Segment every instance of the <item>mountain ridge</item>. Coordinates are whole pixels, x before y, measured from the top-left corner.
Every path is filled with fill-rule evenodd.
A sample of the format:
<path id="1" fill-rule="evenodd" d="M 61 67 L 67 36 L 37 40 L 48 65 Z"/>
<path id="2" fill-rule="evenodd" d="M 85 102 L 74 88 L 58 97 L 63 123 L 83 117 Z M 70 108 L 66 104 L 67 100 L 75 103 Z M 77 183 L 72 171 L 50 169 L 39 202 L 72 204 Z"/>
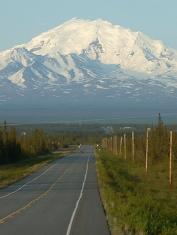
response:
<path id="1" fill-rule="evenodd" d="M 95 21 L 78 19 L 75 18 L 55 28 L 41 34 L 25 44 L 19 45 L 8 50 L 0 52 L 0 106 L 11 105 L 15 102 L 21 104 L 22 107 L 34 104 L 43 103 L 48 106 L 59 103 L 75 103 L 79 105 L 91 104 L 92 106 L 96 100 L 97 105 L 105 103 L 105 109 L 112 103 L 118 106 L 122 103 L 133 105 L 148 105 L 155 101 L 157 105 L 175 103 L 177 99 L 177 50 L 168 48 L 160 40 L 153 40 L 147 36 L 140 32 L 134 32 L 129 29 L 114 25 L 109 22 L 100 19 Z"/>
<path id="2" fill-rule="evenodd" d="M 153 40 L 140 32 L 135 32 L 117 25 L 114 25 L 109 22 L 100 19 L 92 21 L 88 20 L 83 20 L 74 18 L 55 28 L 43 33 L 38 36 L 34 37 L 31 41 L 25 44 L 19 45 L 16 47 L 19 48 L 25 48 L 35 54 L 44 55 L 52 55 L 54 58 L 57 52 L 63 55 L 74 54 L 82 54 L 83 50 L 87 49 L 93 41 L 98 41 L 103 48 L 106 52 L 106 58 L 103 58 L 102 62 L 107 63 L 120 64 L 119 62 L 124 59 L 123 56 L 126 56 L 125 61 L 123 61 L 121 65 L 125 68 L 129 69 L 125 64 L 128 59 L 129 62 L 129 57 L 136 57 L 135 56 L 135 53 L 140 55 L 141 63 L 145 61 L 141 53 L 145 53 L 146 59 L 152 61 L 158 59 L 157 56 L 161 56 L 161 60 L 165 57 L 171 60 L 175 59 L 175 67 L 177 67 L 177 50 L 173 49 L 166 48 L 162 42 L 158 40 Z M 107 55 L 109 52 L 111 49 L 111 55 L 115 57 L 114 59 L 111 59 L 111 56 Z M 4 52 L 0 52 L 0 53 L 8 53 L 9 49 Z M 121 53 L 121 59 L 117 58 Z M 131 59 L 135 62 L 135 58 Z M 105 43 L 103 39 L 106 37 L 105 41 Z M 12 50 L 16 48 L 15 46 Z M 84 39 L 82 43 L 82 39 Z"/>

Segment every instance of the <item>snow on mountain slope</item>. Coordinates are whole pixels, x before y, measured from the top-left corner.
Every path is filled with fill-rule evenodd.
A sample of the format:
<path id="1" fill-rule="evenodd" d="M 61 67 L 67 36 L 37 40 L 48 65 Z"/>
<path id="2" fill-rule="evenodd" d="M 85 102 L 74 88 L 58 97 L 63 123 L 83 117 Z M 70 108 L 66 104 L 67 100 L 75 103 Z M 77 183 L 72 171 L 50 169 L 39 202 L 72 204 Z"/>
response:
<path id="1" fill-rule="evenodd" d="M 177 97 L 177 51 L 166 47 L 162 42 L 153 40 L 139 32 L 134 32 L 129 29 L 114 25 L 106 21 L 100 20 L 89 21 L 89 20 L 73 19 L 57 27 L 34 38 L 26 44 L 20 45 L 6 51 L 0 53 L 0 91 L 4 101 L 4 97 L 8 98 L 27 97 L 33 96 L 52 97 L 63 99 L 79 99 L 84 96 L 87 100 L 91 96 L 99 96 L 100 100 L 104 98 L 108 99 L 125 97 L 134 100 L 141 100 L 145 91 L 149 98 L 158 94 L 161 97 Z"/>
<path id="2" fill-rule="evenodd" d="M 175 69 L 177 72 L 177 51 L 168 49 L 164 46 L 162 42 L 153 40 L 139 32 L 133 32 L 120 26 L 116 26 L 106 21 L 100 20 L 91 21 L 87 20 L 71 19 L 73 20 L 67 22 L 62 25 L 42 34 L 34 39 L 26 45 L 26 48 L 37 54 L 57 57 L 56 52 L 58 52 L 64 55 L 73 54 L 81 54 L 84 52 L 90 59 L 99 59 L 102 63 L 111 64 L 120 64 L 122 68 L 138 72 L 149 73 L 153 72 L 160 73 L 167 71 L 169 67 Z"/>

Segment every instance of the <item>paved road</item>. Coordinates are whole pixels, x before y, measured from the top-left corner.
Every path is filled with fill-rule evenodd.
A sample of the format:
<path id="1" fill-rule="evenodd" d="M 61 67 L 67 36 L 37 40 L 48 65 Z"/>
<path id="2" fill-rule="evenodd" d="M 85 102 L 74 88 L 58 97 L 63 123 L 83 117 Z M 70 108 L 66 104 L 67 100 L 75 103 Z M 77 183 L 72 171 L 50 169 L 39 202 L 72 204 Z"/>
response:
<path id="1" fill-rule="evenodd" d="M 0 191 L 0 235 L 83 235 L 109 235 L 108 227 L 99 196 L 96 175 L 95 164 L 92 147 L 88 146 L 83 146 L 79 152 L 52 163 L 44 169 L 35 173 L 21 181 L 7 188 Z"/>

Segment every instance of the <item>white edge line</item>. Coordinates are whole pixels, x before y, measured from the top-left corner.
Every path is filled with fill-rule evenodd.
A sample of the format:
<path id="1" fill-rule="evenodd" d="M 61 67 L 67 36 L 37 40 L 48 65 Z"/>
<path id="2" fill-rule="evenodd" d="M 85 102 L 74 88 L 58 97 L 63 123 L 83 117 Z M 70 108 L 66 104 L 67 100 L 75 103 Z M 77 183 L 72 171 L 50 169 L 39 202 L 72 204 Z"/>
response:
<path id="1" fill-rule="evenodd" d="M 46 169 L 46 170 L 36 177 L 31 180 L 20 187 L 18 188 L 14 191 L 2 196 L 0 196 L 0 200 L 1 199 L 5 198 L 19 191 L 29 184 L 41 177 L 41 176 L 45 174 L 52 168 L 56 165 L 56 163 L 54 164 Z"/>
<path id="2" fill-rule="evenodd" d="M 7 219 L 14 217 L 14 215 L 20 214 L 19 213 L 27 208 L 29 208 L 30 205 L 39 200 L 43 197 L 45 196 L 52 190 L 59 180 L 61 180 L 68 171 L 69 169 L 70 171 L 71 166 L 67 168 L 66 168 L 62 174 L 58 177 L 57 178 L 48 188 L 47 190 L 43 192 L 33 199 L 23 206 L 19 208 L 15 211 L 12 212 L 6 216 L 2 218 L 0 218 L 0 224 L 4 223 L 8 220 Z"/>
<path id="3" fill-rule="evenodd" d="M 77 210 L 81 199 L 83 195 L 83 193 L 85 186 L 86 181 L 88 172 L 88 168 L 90 157 L 88 157 L 86 168 L 86 173 L 85 171 L 84 179 L 82 185 L 82 186 L 79 197 L 77 201 L 73 212 L 67 229 L 66 235 L 70 235 L 72 226 Z"/>

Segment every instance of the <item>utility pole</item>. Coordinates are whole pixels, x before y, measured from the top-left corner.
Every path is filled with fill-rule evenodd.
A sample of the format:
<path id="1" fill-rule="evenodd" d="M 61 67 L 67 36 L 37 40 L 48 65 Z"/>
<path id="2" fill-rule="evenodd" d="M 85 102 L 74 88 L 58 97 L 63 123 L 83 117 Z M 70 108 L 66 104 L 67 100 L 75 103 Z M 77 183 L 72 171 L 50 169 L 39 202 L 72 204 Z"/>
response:
<path id="1" fill-rule="evenodd" d="M 145 164 L 146 174 L 148 171 L 148 161 L 149 147 L 149 134 L 150 128 L 147 128 L 146 137 L 146 160 Z"/>
<path id="2" fill-rule="evenodd" d="M 124 134 L 124 158 L 126 161 L 127 157 L 126 144 L 126 134 Z"/>
<path id="3" fill-rule="evenodd" d="M 135 144 L 134 131 L 132 133 L 132 159 L 134 163 L 135 160 Z"/>
<path id="4" fill-rule="evenodd" d="M 170 131 L 170 147 L 169 162 L 169 182 L 171 186 L 172 184 L 172 151 L 173 137 L 173 133 L 174 132 Z"/>

